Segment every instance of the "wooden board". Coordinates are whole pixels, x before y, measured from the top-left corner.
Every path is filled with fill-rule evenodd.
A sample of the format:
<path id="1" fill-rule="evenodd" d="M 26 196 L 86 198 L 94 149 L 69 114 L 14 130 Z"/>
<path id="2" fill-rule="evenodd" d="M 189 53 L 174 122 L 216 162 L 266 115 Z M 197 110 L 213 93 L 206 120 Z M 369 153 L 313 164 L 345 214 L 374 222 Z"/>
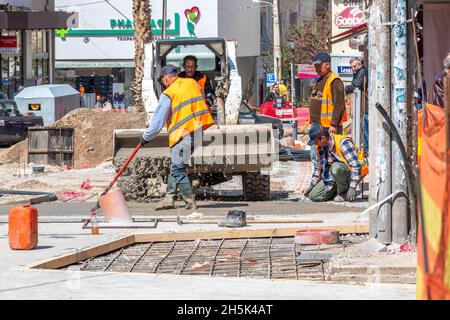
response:
<path id="1" fill-rule="evenodd" d="M 99 245 L 83 250 L 78 251 L 74 253 L 67 254 L 56 258 L 52 258 L 25 265 L 25 267 L 29 268 L 52 269 L 56 269 L 70 265 L 87 259 L 105 254 L 135 243 L 134 235 L 130 235 L 110 242 Z"/>
<path id="2" fill-rule="evenodd" d="M 170 233 L 136 234 L 135 239 L 136 243 L 158 242 L 175 241 L 173 240 L 181 241 L 185 241 L 201 239 L 225 239 L 248 238 L 279 237 L 285 237 L 294 236 L 296 231 L 300 230 L 323 229 L 330 229 L 337 230 L 342 234 L 357 234 L 368 233 L 369 229 L 367 224 L 362 225 L 338 226 L 305 227 L 285 228 L 257 229 L 230 229 L 217 231 L 191 232 L 174 232 Z"/>

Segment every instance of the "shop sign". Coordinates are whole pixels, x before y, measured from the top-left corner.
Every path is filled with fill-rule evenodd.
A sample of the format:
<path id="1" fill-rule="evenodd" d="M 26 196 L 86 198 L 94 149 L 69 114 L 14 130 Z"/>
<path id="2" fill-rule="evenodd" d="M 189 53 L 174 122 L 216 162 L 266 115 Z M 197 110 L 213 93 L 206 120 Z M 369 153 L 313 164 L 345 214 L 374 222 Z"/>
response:
<path id="1" fill-rule="evenodd" d="M 9 53 L 10 54 L 17 54 L 18 52 L 17 36 L 0 36 L 0 53 L 5 54 Z"/>
<path id="2" fill-rule="evenodd" d="M 365 23 L 365 16 L 364 12 L 360 9 L 356 7 L 348 7 L 343 11 L 335 17 L 335 25 L 339 27 L 340 28 L 350 28 L 358 26 L 364 23 Z"/>
<path id="3" fill-rule="evenodd" d="M 298 67 L 298 78 L 302 79 L 315 78 L 318 76 L 316 71 L 314 65 L 310 64 L 299 64 Z"/>
<path id="4" fill-rule="evenodd" d="M 343 75 L 352 75 L 352 68 L 349 66 L 338 66 L 338 73 L 340 76 Z"/>

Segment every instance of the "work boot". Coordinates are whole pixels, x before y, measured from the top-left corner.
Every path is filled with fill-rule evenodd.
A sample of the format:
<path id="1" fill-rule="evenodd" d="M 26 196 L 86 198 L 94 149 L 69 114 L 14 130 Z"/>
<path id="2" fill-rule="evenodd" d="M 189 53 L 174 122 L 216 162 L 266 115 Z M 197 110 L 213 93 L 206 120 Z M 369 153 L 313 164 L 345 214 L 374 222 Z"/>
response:
<path id="1" fill-rule="evenodd" d="M 186 205 L 185 209 L 188 210 L 194 210 L 198 209 L 197 204 L 196 206 L 195 198 L 192 186 L 190 183 L 184 183 L 179 185 L 179 189 L 181 193 L 183 200 L 185 201 Z"/>
<path id="2" fill-rule="evenodd" d="M 225 227 L 229 227 L 234 228 L 239 227 L 243 227 L 247 225 L 246 216 L 246 212 L 241 210 L 230 210 L 227 215 L 225 219 L 218 222 L 218 226 Z"/>
<path id="3" fill-rule="evenodd" d="M 165 197 L 160 201 L 155 209 L 156 210 L 164 210 L 175 209 L 175 198 L 176 194 L 177 186 L 175 178 L 171 175 L 169 174 L 167 186 L 167 189 Z"/>
<path id="4" fill-rule="evenodd" d="M 333 201 L 336 202 L 341 203 L 346 201 L 346 197 L 345 199 L 346 194 L 344 192 L 343 194 L 339 194 L 335 197 Z"/>

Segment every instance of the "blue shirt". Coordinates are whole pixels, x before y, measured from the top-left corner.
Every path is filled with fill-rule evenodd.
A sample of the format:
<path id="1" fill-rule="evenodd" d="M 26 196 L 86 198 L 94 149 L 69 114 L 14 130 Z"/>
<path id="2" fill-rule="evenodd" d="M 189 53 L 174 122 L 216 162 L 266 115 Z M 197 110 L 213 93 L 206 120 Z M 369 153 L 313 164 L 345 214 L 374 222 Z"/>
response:
<path id="1" fill-rule="evenodd" d="M 159 134 L 167 120 L 171 112 L 171 102 L 170 98 L 166 95 L 162 94 L 159 100 L 158 105 L 154 114 L 150 125 L 143 134 L 143 139 L 147 141 L 151 140 Z"/>

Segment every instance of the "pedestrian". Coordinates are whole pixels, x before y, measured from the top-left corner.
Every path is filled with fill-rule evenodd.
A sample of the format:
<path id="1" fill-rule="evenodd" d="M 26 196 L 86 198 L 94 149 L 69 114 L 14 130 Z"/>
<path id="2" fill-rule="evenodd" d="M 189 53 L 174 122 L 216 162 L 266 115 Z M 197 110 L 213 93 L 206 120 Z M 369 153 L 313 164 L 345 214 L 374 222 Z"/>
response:
<path id="1" fill-rule="evenodd" d="M 335 134 L 343 134 L 343 124 L 347 119 L 347 115 L 345 107 L 345 94 L 344 85 L 342 81 L 336 73 L 332 72 L 331 67 L 331 58 L 329 54 L 324 52 L 320 52 L 315 55 L 312 63 L 318 76 L 312 88 L 311 98 L 309 103 L 310 119 L 310 124 L 317 124 L 329 129 L 330 133 Z M 312 162 L 314 174 L 310 185 L 305 192 L 306 197 L 314 186 L 318 178 L 315 174 L 319 171 L 319 164 L 317 160 L 319 146 L 311 146 L 310 157 Z"/>
<path id="2" fill-rule="evenodd" d="M 210 106 L 214 104 L 215 98 L 214 90 L 211 85 L 210 81 L 206 75 L 196 69 L 198 69 L 198 60 L 196 56 L 192 55 L 189 55 L 184 57 L 183 61 L 183 65 L 184 71 L 179 74 L 179 78 L 191 78 L 197 81 L 206 99 L 207 104 Z"/>
<path id="3" fill-rule="evenodd" d="M 107 97 L 103 97 L 102 100 L 102 111 L 110 111 L 114 109 L 111 103 Z"/>
<path id="4" fill-rule="evenodd" d="M 364 115 L 363 129 L 364 137 L 364 152 L 368 155 L 369 147 L 369 129 L 368 114 L 369 116 L 368 107 L 368 73 L 361 59 L 357 57 L 350 59 L 350 65 L 352 69 L 353 74 L 353 78 L 351 84 L 345 87 L 345 93 L 349 94 L 353 93 L 355 89 L 359 89 L 361 91 L 363 99 L 361 99 L 361 110 Z"/>
<path id="5" fill-rule="evenodd" d="M 80 83 L 79 91 L 82 96 L 83 94 L 84 96 L 85 90 L 84 86 Z"/>
<path id="6" fill-rule="evenodd" d="M 433 99 L 432 103 L 443 108 L 444 108 L 444 79 L 446 76 L 450 78 L 450 52 L 449 52 L 443 62 L 444 68 L 445 69 L 436 76 L 434 85 L 433 90 Z"/>
<path id="7" fill-rule="evenodd" d="M 309 140 L 308 145 L 312 146 L 316 145 L 320 147 L 318 157 L 320 164 L 319 171 L 314 173 L 318 180 L 314 182 L 314 187 L 310 190 L 309 199 L 315 202 L 323 202 L 333 200 L 337 202 L 342 202 L 346 201 L 353 202 L 356 198 L 356 188 L 363 175 L 368 173 L 366 164 L 358 158 L 357 148 L 350 137 L 333 133 L 327 128 L 315 123 L 313 124 L 309 133 Z"/>
<path id="8" fill-rule="evenodd" d="M 173 209 L 178 188 L 186 205 L 186 209 L 197 209 L 192 185 L 187 172 L 187 166 L 189 162 L 191 154 L 198 144 L 203 142 L 197 138 L 202 132 L 215 123 L 202 94 L 200 87 L 194 79 L 178 77 L 178 69 L 172 65 L 167 65 L 160 70 L 158 80 L 165 89 L 161 95 L 158 105 L 150 125 L 145 131 L 140 140 L 142 147 L 159 134 L 165 123 L 167 123 L 167 127 L 171 159 L 170 172 L 167 183 L 167 190 L 165 198 L 158 205 L 156 210 Z"/>
<path id="9" fill-rule="evenodd" d="M 96 95 L 96 102 L 94 107 L 97 109 L 101 109 L 103 106 L 103 97 L 100 95 Z"/>

